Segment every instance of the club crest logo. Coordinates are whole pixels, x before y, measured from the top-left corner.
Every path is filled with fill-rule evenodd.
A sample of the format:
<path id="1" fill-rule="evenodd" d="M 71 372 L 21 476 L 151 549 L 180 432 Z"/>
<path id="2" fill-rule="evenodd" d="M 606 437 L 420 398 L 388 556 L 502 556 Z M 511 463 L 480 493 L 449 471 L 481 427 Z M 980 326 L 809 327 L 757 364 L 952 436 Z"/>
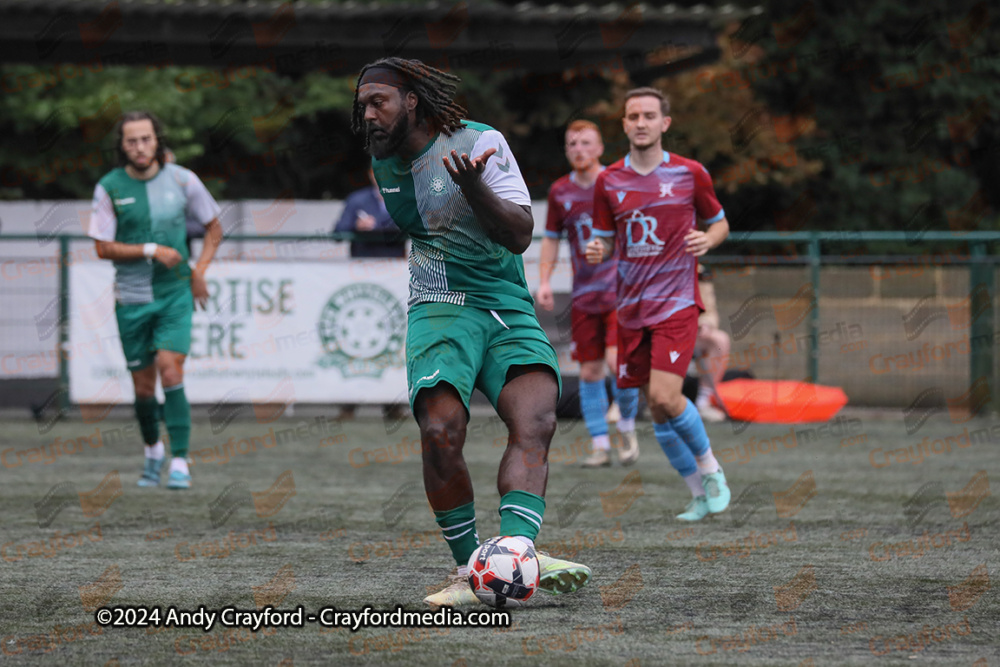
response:
<path id="1" fill-rule="evenodd" d="M 437 176 L 432 178 L 430 182 L 430 190 L 432 195 L 440 195 L 445 193 L 446 187 L 446 183 L 443 177 Z"/>
<path id="2" fill-rule="evenodd" d="M 404 305 L 389 291 L 375 284 L 361 283 L 341 289 L 331 296 L 321 312 L 318 330 L 325 354 L 318 362 L 322 368 L 337 367 L 345 378 L 364 376 L 378 379 L 386 368 L 403 365 L 406 318 Z"/>

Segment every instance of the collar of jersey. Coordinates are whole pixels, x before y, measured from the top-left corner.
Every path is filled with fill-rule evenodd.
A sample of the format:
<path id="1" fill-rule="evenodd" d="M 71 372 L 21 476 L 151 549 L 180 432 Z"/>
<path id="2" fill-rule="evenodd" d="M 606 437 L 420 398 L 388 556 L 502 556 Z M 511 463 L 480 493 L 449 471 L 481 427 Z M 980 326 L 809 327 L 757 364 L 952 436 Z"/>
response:
<path id="1" fill-rule="evenodd" d="M 584 188 L 580 186 L 576 177 L 576 172 L 572 170 L 569 174 L 569 178 L 570 182 L 574 184 L 583 189 L 591 189 L 589 188 Z M 604 171 L 606 167 L 602 165 L 599 173 Z M 593 185 L 590 186 L 592 189 Z"/>
<path id="2" fill-rule="evenodd" d="M 154 181 L 159 178 L 161 174 L 165 172 L 167 168 L 170 163 L 165 163 L 160 166 L 159 170 L 153 178 L 149 179 L 137 179 L 129 175 L 125 167 L 120 167 L 126 177 L 133 181 L 137 183 L 150 183 Z"/>
<path id="3" fill-rule="evenodd" d="M 411 159 L 404 161 L 398 154 L 394 154 L 391 159 L 400 165 L 408 165 L 413 163 L 427 153 L 441 135 L 439 130 L 418 153 Z"/>
<path id="4" fill-rule="evenodd" d="M 630 153 L 625 156 L 624 161 L 624 167 L 631 167 Z M 668 152 L 664 150 L 663 153 L 663 162 L 668 163 L 670 162 L 670 157 Z"/>

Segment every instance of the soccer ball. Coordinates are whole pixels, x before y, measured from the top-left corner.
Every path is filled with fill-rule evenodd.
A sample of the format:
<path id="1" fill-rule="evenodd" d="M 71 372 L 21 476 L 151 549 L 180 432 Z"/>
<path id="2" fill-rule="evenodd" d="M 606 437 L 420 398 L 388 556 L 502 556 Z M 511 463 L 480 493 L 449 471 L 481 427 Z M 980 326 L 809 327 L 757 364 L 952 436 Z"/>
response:
<path id="1" fill-rule="evenodd" d="M 517 538 L 505 536 L 491 538 L 481 544 L 471 556 L 468 563 L 468 581 L 476 596 L 487 605 L 499 608 L 519 607 L 531 597 L 539 585 L 539 563 L 534 549 Z"/>

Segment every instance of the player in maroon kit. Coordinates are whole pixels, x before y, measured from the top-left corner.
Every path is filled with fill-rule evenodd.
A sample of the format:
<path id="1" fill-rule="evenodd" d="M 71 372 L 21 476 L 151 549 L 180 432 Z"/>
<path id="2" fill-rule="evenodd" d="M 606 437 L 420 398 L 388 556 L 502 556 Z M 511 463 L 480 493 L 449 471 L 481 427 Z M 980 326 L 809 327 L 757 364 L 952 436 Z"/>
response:
<path id="1" fill-rule="evenodd" d="M 728 235 L 728 222 L 715 194 L 710 175 L 700 163 L 662 150 L 662 136 L 671 124 L 668 99 L 655 88 L 640 88 L 627 92 L 623 127 L 631 145 L 627 156 L 604 170 L 596 179 L 594 209 L 594 240 L 587 244 L 587 262 L 598 265 L 616 246 L 618 251 L 618 387 L 642 387 L 654 421 L 654 434 L 667 456 L 687 484 L 694 498 L 677 518 L 693 522 L 728 508 L 730 492 L 722 470 L 714 456 L 701 417 L 693 403 L 681 394 L 682 384 L 696 344 L 699 313 L 704 310 L 697 286 L 697 257 L 718 246 Z M 698 229 L 699 221 L 708 227 L 706 232 Z"/>
<path id="2" fill-rule="evenodd" d="M 614 372 L 617 357 L 616 274 L 616 256 L 596 265 L 588 264 L 585 257 L 586 244 L 592 239 L 594 184 L 603 167 L 599 160 L 603 152 L 603 143 L 597 126 L 589 120 L 575 120 L 567 127 L 565 139 L 566 155 L 574 171 L 556 181 L 549 190 L 546 229 L 541 249 L 540 282 L 536 297 L 538 305 L 545 310 L 553 310 L 554 301 L 550 280 L 558 255 L 560 239 L 565 232 L 570 247 L 573 275 L 571 322 L 573 358 L 580 363 L 580 399 L 581 411 L 591 436 L 593 453 L 582 465 L 592 468 L 611 465 L 607 419 L 608 403 L 604 381 L 606 364 Z M 634 426 L 638 405 L 638 388 L 620 389 L 613 383 L 613 390 L 621 415 L 617 422 L 617 430 L 622 440 L 618 458 L 623 465 L 634 463 L 640 453 Z"/>

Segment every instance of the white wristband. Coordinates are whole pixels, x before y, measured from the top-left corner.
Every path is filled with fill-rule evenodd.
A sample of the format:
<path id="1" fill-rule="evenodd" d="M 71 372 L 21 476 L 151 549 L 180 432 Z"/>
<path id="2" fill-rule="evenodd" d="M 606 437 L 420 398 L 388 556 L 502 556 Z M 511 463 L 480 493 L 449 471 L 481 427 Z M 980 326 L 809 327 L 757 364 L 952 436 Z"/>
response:
<path id="1" fill-rule="evenodd" d="M 152 259 L 154 256 L 159 245 L 155 243 L 145 243 L 143 246 L 143 255 L 148 259 Z"/>

